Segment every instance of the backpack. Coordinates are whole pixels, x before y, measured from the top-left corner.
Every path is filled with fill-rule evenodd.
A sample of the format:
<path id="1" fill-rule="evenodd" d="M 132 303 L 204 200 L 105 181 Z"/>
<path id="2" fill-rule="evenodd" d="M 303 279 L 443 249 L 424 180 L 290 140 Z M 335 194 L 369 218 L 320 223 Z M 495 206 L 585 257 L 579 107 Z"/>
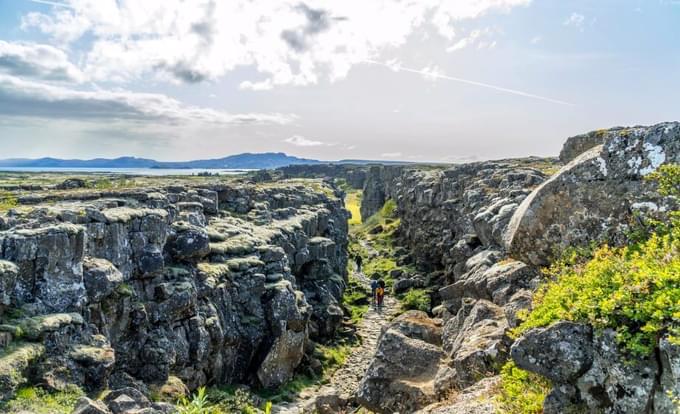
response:
<path id="1" fill-rule="evenodd" d="M 380 296 L 384 295 L 384 289 L 383 287 L 379 287 L 376 291 L 376 294 Z"/>

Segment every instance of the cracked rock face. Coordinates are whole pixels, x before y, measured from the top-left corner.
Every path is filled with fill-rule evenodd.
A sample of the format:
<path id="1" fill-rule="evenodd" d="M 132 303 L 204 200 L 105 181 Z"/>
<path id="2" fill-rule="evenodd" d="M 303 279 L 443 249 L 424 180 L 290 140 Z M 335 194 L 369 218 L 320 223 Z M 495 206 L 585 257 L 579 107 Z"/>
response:
<path id="1" fill-rule="evenodd" d="M 21 331 L 26 345 L 0 357 L 0 366 L 8 367 L 7 382 L 0 378 L 0 397 L 9 398 L 24 376 L 59 390 L 73 383 L 91 390 L 126 387 L 148 393 L 147 384 L 162 384 L 171 378 L 191 389 L 209 383 L 252 383 L 273 388 L 291 379 L 312 339 L 319 340 L 333 334 L 342 321 L 340 302 L 346 283 L 347 213 L 336 190 L 317 180 L 305 184 L 298 182 L 261 185 L 236 183 L 183 185 L 103 192 L 89 190 L 39 191 L 18 199 L 30 207 L 5 214 L 0 235 L 0 344 L 16 342 Z M 133 406 L 137 409 L 160 409 L 129 391 L 101 404 L 83 400 L 79 412 L 117 412 Z"/>

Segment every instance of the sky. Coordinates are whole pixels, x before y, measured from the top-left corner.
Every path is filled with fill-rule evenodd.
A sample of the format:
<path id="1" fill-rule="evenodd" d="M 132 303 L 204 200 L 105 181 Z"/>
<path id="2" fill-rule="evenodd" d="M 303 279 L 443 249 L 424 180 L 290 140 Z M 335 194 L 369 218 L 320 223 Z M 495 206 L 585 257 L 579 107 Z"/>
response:
<path id="1" fill-rule="evenodd" d="M 0 0 L 0 158 L 35 157 L 83 158 L 133 156 L 169 160 L 217 158 L 235 153 L 274 151 L 323 160 L 356 159 L 461 162 L 512 157 L 557 155 L 565 138 L 595 129 L 678 120 L 680 109 L 680 0 L 123 0 Z"/>

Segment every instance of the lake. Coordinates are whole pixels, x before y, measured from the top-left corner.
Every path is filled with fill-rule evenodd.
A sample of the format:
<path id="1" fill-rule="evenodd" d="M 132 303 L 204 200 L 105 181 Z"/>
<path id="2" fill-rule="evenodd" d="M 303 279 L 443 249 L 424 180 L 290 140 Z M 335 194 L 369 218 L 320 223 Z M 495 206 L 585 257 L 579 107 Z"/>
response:
<path id="1" fill-rule="evenodd" d="M 63 173 L 108 173 L 128 175 L 162 176 L 177 175 L 196 175 L 199 173 L 209 172 L 214 174 L 217 173 L 221 175 L 236 175 L 245 173 L 253 170 L 214 169 L 166 169 L 144 168 L 88 168 L 66 167 L 0 167 L 0 172 L 27 172 L 38 173 L 42 172 Z"/>

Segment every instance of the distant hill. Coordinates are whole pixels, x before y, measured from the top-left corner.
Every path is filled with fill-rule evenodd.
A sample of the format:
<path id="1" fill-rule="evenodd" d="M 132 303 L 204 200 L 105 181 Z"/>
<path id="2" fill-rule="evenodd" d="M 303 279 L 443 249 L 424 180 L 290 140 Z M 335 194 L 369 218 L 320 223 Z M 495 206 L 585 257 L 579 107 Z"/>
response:
<path id="1" fill-rule="evenodd" d="M 244 153 L 215 159 L 169 162 L 158 161 L 151 159 L 132 157 L 121 157 L 112 159 L 98 158 L 86 160 L 74 159 L 59 159 L 50 157 L 35 159 L 16 158 L 0 160 L 0 169 L 4 167 L 21 168 L 147 168 L 170 169 L 274 169 L 291 165 L 310 165 L 330 163 L 339 164 L 403 164 L 407 162 L 399 161 L 349 160 L 329 161 L 322 161 L 297 157 L 278 152 L 268 152 L 266 153 Z"/>
<path id="2" fill-rule="evenodd" d="M 216 159 L 170 162 L 165 162 L 142 158 L 130 157 L 122 157 L 111 159 L 99 158 L 86 160 L 49 158 L 29 159 L 16 158 L 0 160 L 0 167 L 47 168 L 128 168 L 195 169 L 271 169 L 289 165 L 308 164 L 318 164 L 322 161 L 295 157 L 282 153 L 245 153 Z"/>
<path id="3" fill-rule="evenodd" d="M 180 168 L 211 169 L 272 169 L 290 165 L 309 164 L 319 164 L 321 161 L 290 156 L 284 153 L 246 153 L 229 156 L 217 159 L 199 160 L 180 162 L 159 162 L 151 168 Z"/>
<path id="4" fill-rule="evenodd" d="M 15 167 L 38 168 L 150 168 L 158 164 L 156 160 L 132 157 L 123 157 L 112 159 L 99 158 L 87 160 L 69 159 L 58 159 L 49 158 L 29 159 L 20 159 L 20 158 L 0 160 L 0 167 Z"/>

